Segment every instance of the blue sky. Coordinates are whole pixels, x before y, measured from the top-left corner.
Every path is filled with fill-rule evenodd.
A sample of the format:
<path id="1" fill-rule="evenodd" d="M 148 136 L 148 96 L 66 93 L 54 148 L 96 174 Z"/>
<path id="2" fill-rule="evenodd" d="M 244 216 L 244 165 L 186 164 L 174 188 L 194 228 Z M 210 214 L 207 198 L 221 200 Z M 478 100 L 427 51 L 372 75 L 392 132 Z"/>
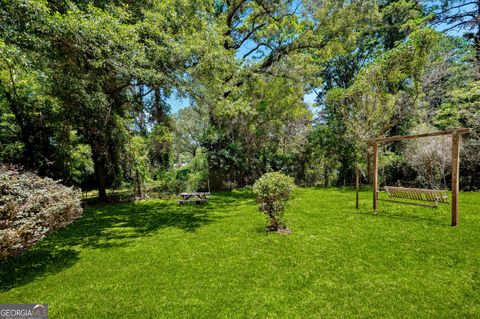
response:
<path id="1" fill-rule="evenodd" d="M 173 113 L 177 113 L 180 109 L 187 107 L 190 105 L 190 101 L 187 99 L 182 98 L 180 97 L 174 92 L 167 100 L 167 101 L 171 108 L 171 112 Z"/>

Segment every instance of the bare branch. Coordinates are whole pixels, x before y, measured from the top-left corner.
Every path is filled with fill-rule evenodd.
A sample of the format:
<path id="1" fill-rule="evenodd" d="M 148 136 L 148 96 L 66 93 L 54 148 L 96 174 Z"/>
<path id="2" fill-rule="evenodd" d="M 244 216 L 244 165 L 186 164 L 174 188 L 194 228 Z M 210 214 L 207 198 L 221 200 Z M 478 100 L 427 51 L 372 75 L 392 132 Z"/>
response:
<path id="1" fill-rule="evenodd" d="M 452 30 L 464 26 L 462 25 L 473 24 L 471 27 L 474 27 L 477 22 L 474 20 L 470 20 L 466 21 L 463 21 L 452 26 L 441 31 L 446 32 L 447 32 Z"/>
<path id="2" fill-rule="evenodd" d="M 443 14 L 444 14 L 452 10 L 458 9 L 464 7 L 464 6 L 468 6 L 473 4 L 477 4 L 478 6 L 478 2 L 476 1 L 473 1 L 465 3 L 450 7 L 446 9 L 439 13 L 440 15 Z"/>
<path id="3" fill-rule="evenodd" d="M 272 47 L 267 44 L 262 42 L 263 43 L 260 43 L 254 48 L 249 51 L 243 55 L 242 60 L 244 60 L 249 56 L 259 49 L 262 46 L 264 46 L 270 49 L 272 49 Z"/>
<path id="4" fill-rule="evenodd" d="M 440 19 L 439 18 L 439 22 L 444 22 L 449 20 L 452 21 L 457 21 L 466 17 L 470 17 L 474 19 L 476 18 L 476 11 L 468 11 L 470 12 L 466 12 L 459 14 L 454 14 L 446 16 Z"/>

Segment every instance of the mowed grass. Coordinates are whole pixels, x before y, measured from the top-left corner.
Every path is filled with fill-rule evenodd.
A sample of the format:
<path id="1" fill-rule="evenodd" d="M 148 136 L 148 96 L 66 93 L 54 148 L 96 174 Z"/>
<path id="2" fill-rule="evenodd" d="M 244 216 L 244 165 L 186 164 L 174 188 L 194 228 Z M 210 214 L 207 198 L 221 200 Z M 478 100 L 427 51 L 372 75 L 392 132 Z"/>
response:
<path id="1" fill-rule="evenodd" d="M 157 200 L 129 204 L 97 206 L 88 209 L 80 220 L 43 241 L 37 248 L 0 265 L 0 303 L 48 303 L 51 318 L 350 318 L 480 318 L 480 193 L 461 193 L 459 227 L 450 227 L 449 205 L 436 210 L 381 202 L 378 216 L 371 213 L 371 193 L 361 192 L 361 210 L 354 210 L 354 191 L 338 189 L 297 189 L 287 208 L 286 219 L 293 235 L 266 234 L 264 217 L 258 212 L 253 196 L 248 191 L 214 194 L 206 206 L 180 206 L 174 201 Z"/>

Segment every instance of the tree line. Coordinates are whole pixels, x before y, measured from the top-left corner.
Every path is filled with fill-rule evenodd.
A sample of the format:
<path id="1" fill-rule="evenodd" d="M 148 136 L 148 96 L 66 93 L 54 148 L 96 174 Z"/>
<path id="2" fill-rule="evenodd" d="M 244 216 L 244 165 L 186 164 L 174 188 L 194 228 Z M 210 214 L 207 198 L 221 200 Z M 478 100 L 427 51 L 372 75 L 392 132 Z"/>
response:
<path id="1" fill-rule="evenodd" d="M 479 83 L 480 45 L 479 2 L 448 1 L 442 2 L 403 0 L 388 1 L 290 0 L 211 0 L 87 1 L 1 0 L 0 5 L 0 162 L 14 164 L 86 189 L 97 188 L 100 199 L 107 199 L 106 189 L 133 185 L 140 198 L 149 185 L 166 193 L 203 188 L 226 189 L 250 185 L 266 171 L 281 171 L 293 177 L 297 184 L 309 186 L 349 185 L 353 182 L 356 168 L 360 168 L 367 179 L 369 175 L 368 138 L 463 126 L 474 129 L 463 143 L 461 188 L 472 190 L 480 188 L 480 87 Z M 404 182 L 435 186 L 448 175 L 448 162 L 444 161 L 443 141 L 433 140 L 419 145 L 390 144 L 382 152 L 382 177 L 385 183 Z M 177 95 L 190 105 L 176 113 L 171 111 L 171 101 Z M 313 99 L 313 103 L 305 103 L 306 94 Z"/>

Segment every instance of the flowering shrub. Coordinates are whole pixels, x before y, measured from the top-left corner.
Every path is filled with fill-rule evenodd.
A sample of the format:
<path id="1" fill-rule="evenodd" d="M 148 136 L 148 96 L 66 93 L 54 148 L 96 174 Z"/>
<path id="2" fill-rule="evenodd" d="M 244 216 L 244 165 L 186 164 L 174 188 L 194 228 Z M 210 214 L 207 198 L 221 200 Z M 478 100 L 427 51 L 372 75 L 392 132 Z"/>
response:
<path id="1" fill-rule="evenodd" d="M 0 258 L 16 255 L 37 243 L 50 233 L 73 222 L 82 212 L 80 191 L 64 186 L 49 178 L 42 178 L 32 173 L 19 171 L 5 166 L 0 166 Z"/>
<path id="2" fill-rule="evenodd" d="M 283 219 L 285 206 L 295 185 L 292 178 L 278 172 L 274 172 L 272 173 L 266 173 L 256 181 L 253 187 L 253 191 L 257 197 L 257 201 L 260 205 L 260 210 L 268 216 L 269 224 L 266 229 L 270 231 L 275 231 L 287 229 Z"/>

